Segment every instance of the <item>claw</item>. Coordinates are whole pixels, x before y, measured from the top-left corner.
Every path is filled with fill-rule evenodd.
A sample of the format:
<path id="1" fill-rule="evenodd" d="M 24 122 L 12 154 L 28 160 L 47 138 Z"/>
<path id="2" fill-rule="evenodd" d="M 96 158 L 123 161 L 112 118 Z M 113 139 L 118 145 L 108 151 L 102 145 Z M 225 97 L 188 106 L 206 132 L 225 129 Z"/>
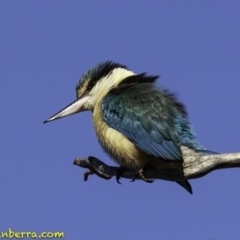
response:
<path id="1" fill-rule="evenodd" d="M 121 166 L 118 168 L 118 170 L 116 176 L 116 180 L 118 184 L 121 184 L 121 182 L 119 181 L 123 172 L 127 169 Z"/>
<path id="2" fill-rule="evenodd" d="M 121 184 L 120 180 L 119 182 L 120 177 L 121 179 L 120 174 L 117 174 L 116 176 L 116 180 L 118 184 Z"/>
<path id="3" fill-rule="evenodd" d="M 144 181 L 148 183 L 153 183 L 154 181 L 154 180 L 146 178 L 144 175 L 144 169 L 142 168 L 137 171 L 136 172 L 132 180 L 130 181 L 133 182 L 135 181 L 137 176 Z M 116 176 L 116 179 L 117 183 L 121 184 L 121 182 L 119 181 L 122 175 L 122 174 L 127 168 L 120 166 L 118 169 Z"/>
<path id="4" fill-rule="evenodd" d="M 140 178 L 141 179 L 146 182 L 149 183 L 153 183 L 154 181 L 154 180 L 146 178 L 144 175 L 144 171 L 142 167 L 141 169 L 138 170 L 137 173 Z"/>

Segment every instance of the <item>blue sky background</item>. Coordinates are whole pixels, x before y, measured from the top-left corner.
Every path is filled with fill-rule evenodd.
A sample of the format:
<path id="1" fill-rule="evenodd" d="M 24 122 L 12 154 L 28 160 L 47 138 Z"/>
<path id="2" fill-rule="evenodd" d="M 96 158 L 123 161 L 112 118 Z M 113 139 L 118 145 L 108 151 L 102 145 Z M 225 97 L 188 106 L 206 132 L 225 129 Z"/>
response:
<path id="1" fill-rule="evenodd" d="M 240 169 L 232 169 L 217 171 L 199 179 L 191 181 L 194 194 L 190 195 L 175 183 L 159 180 L 150 185 L 138 180 L 133 183 L 123 179 L 121 186 L 114 180 L 106 181 L 92 175 L 87 183 L 83 181 L 84 169 L 72 165 L 74 158 L 93 155 L 110 164 L 115 165 L 102 151 L 97 141 L 92 125 L 90 112 L 80 114 L 44 125 L 42 122 L 75 99 L 75 86 L 82 74 L 88 69 L 100 61 L 111 60 L 124 64 L 137 73 L 145 72 L 162 75 L 158 83 L 176 93 L 186 105 L 200 142 L 208 149 L 222 153 L 235 152 L 240 151 L 240 140 L 239 125 L 240 117 L 239 104 L 240 74 L 239 70 L 240 56 L 240 1 L 70 1 L 18 1 L 0 0 L 0 158 L 1 165 L 0 172 L 0 232 L 11 228 L 16 231 L 65 231 L 65 239 L 93 240 L 98 239 L 153 239 L 176 240 L 182 239 L 207 240 L 238 240 L 240 236 Z"/>

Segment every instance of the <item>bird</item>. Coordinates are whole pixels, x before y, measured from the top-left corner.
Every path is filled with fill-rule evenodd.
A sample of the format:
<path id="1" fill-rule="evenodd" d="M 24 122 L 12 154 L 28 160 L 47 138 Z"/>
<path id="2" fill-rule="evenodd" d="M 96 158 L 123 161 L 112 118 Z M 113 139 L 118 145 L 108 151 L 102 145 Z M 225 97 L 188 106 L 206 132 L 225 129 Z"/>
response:
<path id="1" fill-rule="evenodd" d="M 144 175 L 147 169 L 179 169 L 179 171 L 183 171 L 184 156 L 201 156 L 213 153 L 202 146 L 196 138 L 193 128 L 189 121 L 188 115 L 184 104 L 178 100 L 176 96 L 168 90 L 157 85 L 156 82 L 159 77 L 158 75 L 149 75 L 145 72 L 138 74 L 130 70 L 124 65 L 110 61 L 105 61 L 99 63 L 83 74 L 76 86 L 76 100 L 43 122 L 45 123 L 84 111 L 91 111 L 93 124 L 98 141 L 103 149 L 119 166 L 120 172 L 117 176 L 118 182 L 123 169 L 129 169 L 134 170 L 139 178 L 147 182 L 153 182 Z M 192 188 L 188 180 L 176 182 L 185 189 L 192 194 Z"/>

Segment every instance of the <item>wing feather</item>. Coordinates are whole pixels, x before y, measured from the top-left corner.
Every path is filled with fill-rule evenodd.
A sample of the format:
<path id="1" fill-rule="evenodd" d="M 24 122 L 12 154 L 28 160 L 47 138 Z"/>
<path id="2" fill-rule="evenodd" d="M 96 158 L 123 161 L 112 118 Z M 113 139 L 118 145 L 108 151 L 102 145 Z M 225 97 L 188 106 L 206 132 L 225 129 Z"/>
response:
<path id="1" fill-rule="evenodd" d="M 123 88 L 119 91 L 113 90 L 108 93 L 103 100 L 102 105 L 103 118 L 107 122 L 109 126 L 117 130 L 123 134 L 139 148 L 149 154 L 168 160 L 181 160 L 182 156 L 179 137 L 174 124 L 174 117 L 172 108 L 173 108 L 171 101 L 166 102 L 166 98 L 163 97 L 161 92 L 150 83 L 142 83 L 137 85 L 133 85 Z"/>

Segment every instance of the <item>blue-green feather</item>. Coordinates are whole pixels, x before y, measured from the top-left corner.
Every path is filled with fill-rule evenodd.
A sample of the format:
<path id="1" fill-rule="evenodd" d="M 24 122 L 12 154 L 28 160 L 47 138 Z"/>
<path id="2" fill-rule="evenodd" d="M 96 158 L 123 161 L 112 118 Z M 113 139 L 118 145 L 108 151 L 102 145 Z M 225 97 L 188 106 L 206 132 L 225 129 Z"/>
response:
<path id="1" fill-rule="evenodd" d="M 192 127 L 189 122 L 184 106 L 179 102 L 176 99 L 173 95 L 168 92 L 156 87 L 154 83 L 157 77 L 148 77 L 143 74 L 130 77 L 117 87 L 111 90 L 105 97 L 102 102 L 103 119 L 107 122 L 109 126 L 117 130 L 122 133 L 139 148 L 149 154 L 158 157 L 168 160 L 182 160 L 182 153 L 180 147 L 182 145 L 186 146 L 196 151 L 206 151 L 195 138 Z"/>

